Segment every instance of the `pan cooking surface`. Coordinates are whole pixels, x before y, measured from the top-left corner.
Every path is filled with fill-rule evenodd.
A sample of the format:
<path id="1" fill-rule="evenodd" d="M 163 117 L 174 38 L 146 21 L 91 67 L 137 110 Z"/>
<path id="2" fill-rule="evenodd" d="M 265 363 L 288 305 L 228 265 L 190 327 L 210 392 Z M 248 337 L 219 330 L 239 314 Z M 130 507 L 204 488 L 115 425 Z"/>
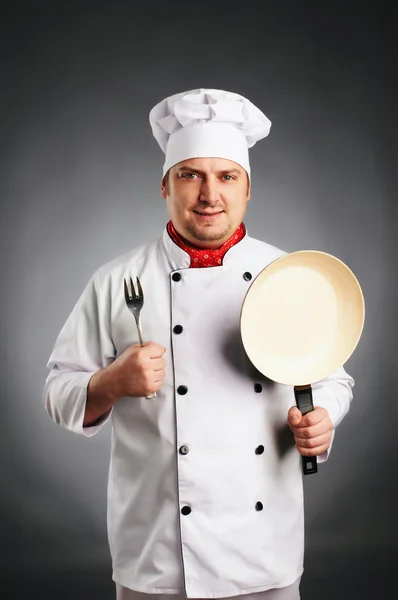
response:
<path id="1" fill-rule="evenodd" d="M 345 363 L 355 348 L 362 332 L 364 317 L 364 299 L 359 283 L 350 269 L 336 257 L 322 252 L 312 251 L 302 251 L 289 254 L 273 262 L 258 275 L 249 289 L 242 307 L 241 320 L 241 331 L 243 344 L 250 359 L 257 369 L 272 380 L 289 385 L 300 385 L 313 383 L 327 376 Z"/>

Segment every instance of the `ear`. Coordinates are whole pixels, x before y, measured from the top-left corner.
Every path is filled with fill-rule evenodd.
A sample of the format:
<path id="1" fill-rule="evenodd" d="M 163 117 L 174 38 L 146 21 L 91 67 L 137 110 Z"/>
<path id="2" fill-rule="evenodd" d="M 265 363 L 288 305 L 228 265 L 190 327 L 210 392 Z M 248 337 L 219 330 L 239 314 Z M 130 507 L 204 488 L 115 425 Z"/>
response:
<path id="1" fill-rule="evenodd" d="M 166 191 L 165 178 L 163 177 L 161 181 L 160 192 L 161 197 L 164 199 L 166 199 L 167 196 Z"/>
<path id="2" fill-rule="evenodd" d="M 247 172 L 246 171 L 247 185 L 247 201 L 249 201 L 251 197 L 251 181 L 249 176 Z"/>

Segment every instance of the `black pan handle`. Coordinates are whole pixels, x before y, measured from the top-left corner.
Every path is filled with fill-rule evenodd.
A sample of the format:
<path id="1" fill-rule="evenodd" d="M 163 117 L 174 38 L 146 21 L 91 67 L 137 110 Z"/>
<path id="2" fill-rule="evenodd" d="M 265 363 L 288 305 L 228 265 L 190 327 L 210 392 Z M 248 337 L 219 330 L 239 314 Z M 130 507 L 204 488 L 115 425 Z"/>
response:
<path id="1" fill-rule="evenodd" d="M 301 412 L 304 415 L 314 410 L 311 385 L 307 385 L 305 386 L 295 386 L 294 389 L 295 398 L 297 407 Z M 306 475 L 310 474 L 317 473 L 317 456 L 311 456 L 307 457 L 302 455 L 302 464 L 303 474 Z"/>

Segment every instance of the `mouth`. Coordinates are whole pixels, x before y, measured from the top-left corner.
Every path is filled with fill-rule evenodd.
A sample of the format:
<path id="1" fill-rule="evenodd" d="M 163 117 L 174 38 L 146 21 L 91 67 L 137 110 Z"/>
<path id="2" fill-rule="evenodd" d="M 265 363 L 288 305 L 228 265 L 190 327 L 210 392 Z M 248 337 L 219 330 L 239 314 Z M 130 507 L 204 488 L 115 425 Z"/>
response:
<path id="1" fill-rule="evenodd" d="M 211 221 L 215 220 L 224 212 L 223 210 L 215 212 L 211 212 L 200 211 L 194 210 L 193 212 L 201 219 L 199 220 Z"/>

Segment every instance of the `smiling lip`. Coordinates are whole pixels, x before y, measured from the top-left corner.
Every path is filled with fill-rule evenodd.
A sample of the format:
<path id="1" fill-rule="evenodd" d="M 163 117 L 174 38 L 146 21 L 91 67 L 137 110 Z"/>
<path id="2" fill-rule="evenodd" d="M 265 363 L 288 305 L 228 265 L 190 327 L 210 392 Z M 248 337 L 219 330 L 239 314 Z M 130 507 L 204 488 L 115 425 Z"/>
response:
<path id="1" fill-rule="evenodd" d="M 225 211 L 220 211 L 212 213 L 210 213 L 194 211 L 198 216 L 199 217 L 204 220 L 213 220 L 218 216 L 224 212 Z"/>

